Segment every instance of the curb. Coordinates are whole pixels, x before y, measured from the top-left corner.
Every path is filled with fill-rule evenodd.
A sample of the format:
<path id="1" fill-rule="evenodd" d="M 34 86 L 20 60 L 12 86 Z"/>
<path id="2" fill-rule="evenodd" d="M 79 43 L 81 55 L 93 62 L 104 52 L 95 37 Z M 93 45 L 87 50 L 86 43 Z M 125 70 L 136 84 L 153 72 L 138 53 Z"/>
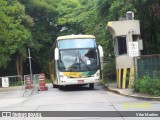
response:
<path id="1" fill-rule="evenodd" d="M 152 100 L 156 100 L 160 101 L 160 97 L 149 97 L 139 94 L 140 95 L 135 95 L 133 94 L 134 92 L 130 94 L 126 94 L 118 90 L 115 90 L 114 88 L 104 85 L 105 88 L 110 91 L 124 96 L 137 98 L 141 99 Z"/>

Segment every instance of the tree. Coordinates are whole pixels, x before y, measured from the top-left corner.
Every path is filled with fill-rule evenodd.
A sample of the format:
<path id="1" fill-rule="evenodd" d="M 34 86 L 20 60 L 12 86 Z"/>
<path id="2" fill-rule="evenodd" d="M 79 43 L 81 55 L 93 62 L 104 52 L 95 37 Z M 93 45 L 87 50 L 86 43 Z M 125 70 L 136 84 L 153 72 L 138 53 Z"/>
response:
<path id="1" fill-rule="evenodd" d="M 26 53 L 25 48 L 27 45 L 28 47 L 31 40 L 31 34 L 29 30 L 28 30 L 26 26 L 32 24 L 32 20 L 29 16 L 25 14 L 25 10 L 24 6 L 20 4 L 17 0 L 0 0 L 1 5 L 0 10 L 0 30 L 0 44 L 1 42 L 0 50 L 2 59 L 0 59 L 0 67 L 5 67 L 12 58 L 10 57 L 16 56 L 16 60 L 17 72 L 18 74 L 22 75 L 22 62 L 26 57 Z"/>
<path id="2" fill-rule="evenodd" d="M 30 28 L 30 30 L 32 34 L 33 42 L 32 40 L 31 55 L 32 55 L 33 71 L 35 73 L 44 72 L 48 70 L 47 68 L 48 58 L 49 51 L 56 38 L 59 27 L 58 29 L 57 24 L 57 17 L 58 15 L 57 8 L 59 1 L 60 0 L 28 0 L 18 0 L 26 7 L 26 11 L 29 16 L 31 16 L 34 22 L 34 26 Z"/>
<path id="3" fill-rule="evenodd" d="M 160 11 L 158 10 L 160 7 L 160 1 L 156 0 L 151 1 L 149 0 L 140 0 L 138 4 L 138 1 L 134 1 L 133 3 L 135 7 L 137 12 L 136 11 L 137 19 L 139 19 L 141 23 L 141 35 L 143 40 L 144 46 L 143 54 L 159 54 L 160 50 L 159 46 L 160 44 L 160 34 L 159 36 L 160 28 L 160 18 L 159 20 L 160 15 Z"/>
<path id="4" fill-rule="evenodd" d="M 79 10 L 81 7 L 81 5 L 78 0 L 60 0 L 60 2 L 59 2 L 57 10 L 59 14 L 58 17 L 57 24 L 61 30 L 62 31 L 59 31 L 58 35 L 63 35 L 74 34 L 78 34 L 83 33 L 83 29 L 80 23 L 81 23 L 82 20 L 80 19 L 79 14 L 80 16 L 80 12 Z M 64 28 L 66 29 L 63 29 Z"/>

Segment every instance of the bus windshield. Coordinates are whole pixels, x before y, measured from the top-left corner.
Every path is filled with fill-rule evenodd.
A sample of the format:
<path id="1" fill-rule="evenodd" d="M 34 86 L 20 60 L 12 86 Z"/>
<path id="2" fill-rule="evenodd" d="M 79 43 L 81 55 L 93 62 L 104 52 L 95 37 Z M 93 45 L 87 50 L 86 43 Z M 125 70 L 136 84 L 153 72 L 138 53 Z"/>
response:
<path id="1" fill-rule="evenodd" d="M 97 47 L 96 44 L 96 40 L 94 39 L 88 39 L 90 38 L 84 39 L 85 38 L 81 39 L 73 39 L 59 40 L 58 43 L 58 48 L 60 49 L 64 49 L 79 48 L 96 48 Z"/>
<path id="2" fill-rule="evenodd" d="M 99 64 L 98 53 L 96 49 L 94 48 L 90 48 L 92 49 L 76 49 L 64 50 L 60 50 L 60 58 L 58 64 L 59 70 L 62 71 L 87 71 L 94 70 L 99 68 Z"/>

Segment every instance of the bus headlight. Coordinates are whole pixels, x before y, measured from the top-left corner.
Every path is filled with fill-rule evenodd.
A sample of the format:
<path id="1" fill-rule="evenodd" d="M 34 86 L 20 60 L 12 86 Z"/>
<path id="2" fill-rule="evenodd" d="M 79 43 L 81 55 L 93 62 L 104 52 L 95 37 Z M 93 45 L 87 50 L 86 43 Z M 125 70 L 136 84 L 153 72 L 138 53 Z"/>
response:
<path id="1" fill-rule="evenodd" d="M 70 78 L 67 76 L 62 77 L 65 79 L 66 79 Z"/>
<path id="2" fill-rule="evenodd" d="M 92 75 L 92 77 L 96 77 L 100 76 L 100 73 L 95 73 L 97 74 Z"/>
<path id="3" fill-rule="evenodd" d="M 63 78 L 63 75 L 60 75 L 60 78 Z"/>
<path id="4" fill-rule="evenodd" d="M 97 76 L 100 76 L 100 73 L 97 73 Z"/>
<path id="5" fill-rule="evenodd" d="M 68 76 L 60 75 L 60 78 L 66 79 L 71 77 Z"/>

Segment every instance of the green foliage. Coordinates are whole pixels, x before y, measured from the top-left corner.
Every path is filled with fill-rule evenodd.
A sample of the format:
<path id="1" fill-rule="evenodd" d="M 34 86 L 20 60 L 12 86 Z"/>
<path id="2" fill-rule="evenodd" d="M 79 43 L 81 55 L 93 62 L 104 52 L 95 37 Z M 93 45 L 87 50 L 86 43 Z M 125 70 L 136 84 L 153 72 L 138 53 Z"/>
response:
<path id="1" fill-rule="evenodd" d="M 59 13 L 58 22 L 59 25 L 62 25 L 75 23 L 76 20 L 77 22 L 80 21 L 77 16 L 76 13 L 76 12 L 79 8 L 79 4 L 80 5 L 78 1 L 79 0 L 67 0 L 63 1 L 65 0 L 60 0 L 58 7 L 58 9 L 57 9 Z"/>
<path id="2" fill-rule="evenodd" d="M 29 28 L 32 34 L 33 42 L 32 40 L 31 48 L 32 62 L 34 65 L 33 71 L 37 72 L 36 73 L 40 72 L 47 71 L 46 65 L 47 67 L 48 54 L 51 47 L 55 40 L 59 30 L 56 26 L 58 17 L 57 16 L 58 14 L 57 9 L 59 1 L 59 0 L 20 0 L 21 3 L 25 5 L 27 14 L 32 17 L 32 18 L 34 22 L 34 26 L 33 26 Z"/>
<path id="3" fill-rule="evenodd" d="M 112 20 L 118 20 L 120 16 L 121 17 L 125 17 L 125 15 L 127 11 L 131 11 L 136 12 L 136 9 L 134 9 L 134 5 L 132 3 L 131 5 L 131 0 L 122 0 L 124 1 L 120 0 L 114 0 L 109 9 L 109 14 L 110 12 L 109 17 L 109 19 Z"/>
<path id="4" fill-rule="evenodd" d="M 86 4 L 88 3 L 83 2 L 83 0 L 65 0 L 67 1 L 61 0 L 59 3 L 57 10 L 59 14 L 58 17 L 57 23 L 59 27 L 63 28 L 63 27 L 67 28 L 66 30 L 62 31 L 59 32 L 58 35 L 64 35 L 73 34 L 77 34 L 84 33 L 83 22 L 85 18 L 88 14 L 85 12 L 87 12 L 86 8 L 87 6 Z M 83 4 L 82 6 L 81 1 Z M 85 13 L 85 17 L 84 16 Z"/>
<path id="5" fill-rule="evenodd" d="M 141 0 L 140 3 L 136 2 L 134 2 L 134 5 L 138 12 L 137 13 L 137 20 L 138 18 L 141 22 L 141 35 L 143 40 L 144 48 L 143 54 L 159 54 L 160 50 L 159 46 L 160 44 L 160 36 L 159 34 L 160 30 L 160 26 L 159 21 L 160 23 L 159 15 L 155 15 L 157 14 L 155 13 L 159 11 L 154 11 L 156 5 L 160 5 L 160 2 L 156 0 L 151 1 L 149 0 Z"/>
<path id="6" fill-rule="evenodd" d="M 115 62 L 115 58 L 109 58 L 108 61 L 104 66 L 103 75 L 103 79 L 107 81 L 115 81 L 116 79 L 116 71 Z"/>
<path id="7" fill-rule="evenodd" d="M 153 79 L 147 76 L 144 76 L 143 78 L 135 80 L 133 86 L 133 87 L 135 90 L 135 91 L 143 93 L 150 94 L 156 96 L 160 96 L 160 80 L 158 79 Z"/>
<path id="8" fill-rule="evenodd" d="M 0 52 L 1 56 L 0 63 L 0 67 L 4 67 L 11 58 L 11 56 L 15 54 L 20 51 L 21 51 L 21 47 L 22 48 L 29 44 L 29 43 L 31 39 L 31 34 L 29 30 L 27 29 L 25 25 L 27 25 L 31 24 L 32 22 L 31 18 L 27 15 L 25 14 L 25 10 L 24 6 L 20 4 L 17 0 L 0 0 L 1 5 L 0 8 L 0 46 Z M 21 56 L 26 56 L 22 53 L 23 55 Z M 24 26 L 23 24 L 24 22 L 25 24 Z"/>
<path id="9" fill-rule="evenodd" d="M 52 80 L 48 79 L 45 79 L 45 82 L 48 83 L 52 83 Z"/>

